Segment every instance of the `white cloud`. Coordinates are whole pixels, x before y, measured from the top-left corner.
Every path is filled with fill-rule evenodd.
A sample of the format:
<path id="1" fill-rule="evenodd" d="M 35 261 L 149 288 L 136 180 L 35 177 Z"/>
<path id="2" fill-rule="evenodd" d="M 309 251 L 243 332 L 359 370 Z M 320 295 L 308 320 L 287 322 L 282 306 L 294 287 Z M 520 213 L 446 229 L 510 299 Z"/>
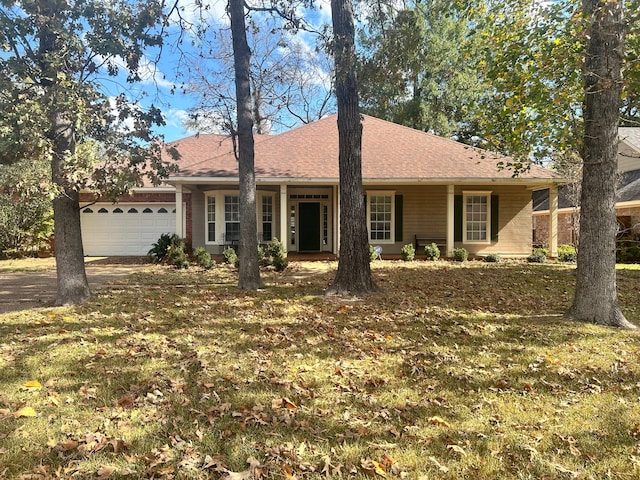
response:
<path id="1" fill-rule="evenodd" d="M 192 27 L 203 23 L 211 25 L 229 25 L 229 19 L 226 13 L 227 0 L 202 0 L 200 1 L 188 0 L 183 2 L 179 2 L 176 10 L 173 11 L 169 19 L 172 24 L 185 29 L 191 33 Z"/>

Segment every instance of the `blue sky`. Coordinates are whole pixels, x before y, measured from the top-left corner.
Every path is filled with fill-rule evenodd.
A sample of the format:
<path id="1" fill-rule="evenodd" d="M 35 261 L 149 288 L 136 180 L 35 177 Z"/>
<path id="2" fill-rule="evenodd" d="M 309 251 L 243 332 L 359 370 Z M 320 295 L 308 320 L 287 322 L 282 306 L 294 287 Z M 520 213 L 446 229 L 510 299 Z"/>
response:
<path id="1" fill-rule="evenodd" d="M 169 28 L 168 42 L 163 48 L 159 63 L 154 62 L 157 52 L 148 52 L 148 60 L 143 62 L 141 70 L 142 83 L 126 86 L 129 90 L 128 95 L 137 100 L 144 106 L 153 104 L 162 110 L 167 126 L 157 128 L 156 131 L 164 135 L 166 141 L 172 141 L 196 133 L 185 128 L 183 122 L 187 116 L 187 110 L 196 105 L 196 98 L 188 92 L 183 92 L 182 85 L 186 68 L 185 56 L 196 55 L 197 51 L 191 46 L 191 42 L 198 39 L 191 33 L 182 31 L 182 42 L 177 46 L 177 39 L 181 32 L 177 23 L 178 17 L 174 14 L 172 24 Z M 220 31 L 224 34 L 231 35 L 228 29 L 229 21 L 225 11 L 227 0 L 209 0 L 202 3 L 208 8 L 203 19 L 211 32 Z M 306 20 L 315 24 L 330 23 L 330 0 L 323 0 L 317 3 L 321 8 L 315 11 L 307 11 L 303 13 Z M 183 2 L 180 15 L 184 21 L 195 24 L 199 22 L 200 11 L 195 7 L 193 1 Z M 105 82 L 105 91 L 109 94 L 114 94 L 122 85 L 111 85 Z M 300 35 L 304 41 L 306 35 Z M 309 38 L 309 44 L 314 40 Z"/>

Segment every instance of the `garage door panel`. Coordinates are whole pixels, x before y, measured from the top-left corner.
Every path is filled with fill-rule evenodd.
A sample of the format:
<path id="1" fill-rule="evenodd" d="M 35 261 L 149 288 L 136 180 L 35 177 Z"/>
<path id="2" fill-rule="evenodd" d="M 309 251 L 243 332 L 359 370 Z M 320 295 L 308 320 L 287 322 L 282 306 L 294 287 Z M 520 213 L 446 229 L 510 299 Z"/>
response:
<path id="1" fill-rule="evenodd" d="M 134 206 L 116 206 L 109 204 L 97 204 L 81 211 L 81 221 L 83 241 L 85 255 L 93 256 L 126 255 L 146 255 L 162 233 L 175 233 L 175 213 L 171 213 L 174 209 L 173 204 L 138 204 Z M 124 213 L 114 213 L 115 208 L 120 208 Z M 167 213 L 157 213 L 163 207 Z M 145 209 L 149 213 L 142 213 Z"/>

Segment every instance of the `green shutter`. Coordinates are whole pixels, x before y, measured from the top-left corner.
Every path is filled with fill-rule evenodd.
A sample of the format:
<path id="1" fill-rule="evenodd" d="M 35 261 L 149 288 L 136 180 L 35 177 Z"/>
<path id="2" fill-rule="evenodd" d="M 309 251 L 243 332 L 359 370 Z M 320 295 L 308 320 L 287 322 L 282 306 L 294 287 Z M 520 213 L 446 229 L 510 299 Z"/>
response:
<path id="1" fill-rule="evenodd" d="M 459 242 L 463 241 L 463 195 L 454 195 L 454 241 Z"/>
<path id="2" fill-rule="evenodd" d="M 499 195 L 492 195 L 491 198 L 491 242 L 498 242 L 499 226 Z"/>
<path id="3" fill-rule="evenodd" d="M 395 195 L 395 242 L 403 242 L 403 195 Z"/>

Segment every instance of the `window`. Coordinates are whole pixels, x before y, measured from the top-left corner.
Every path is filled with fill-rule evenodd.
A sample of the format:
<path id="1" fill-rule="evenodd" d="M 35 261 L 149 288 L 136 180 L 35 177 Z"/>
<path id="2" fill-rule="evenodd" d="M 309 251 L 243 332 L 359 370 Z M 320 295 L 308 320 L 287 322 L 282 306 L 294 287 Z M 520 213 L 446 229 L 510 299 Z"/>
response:
<path id="1" fill-rule="evenodd" d="M 132 209 L 131 207 L 128 211 L 128 213 L 138 213 L 138 210 L 137 209 L 132 207 Z"/>
<path id="2" fill-rule="evenodd" d="M 466 242 L 489 243 L 490 213 L 490 199 L 491 192 L 464 192 L 464 238 Z"/>
<path id="3" fill-rule="evenodd" d="M 216 198 L 213 196 L 207 196 L 207 215 L 206 224 L 207 238 L 207 242 L 216 242 L 216 231 L 215 227 L 216 211 L 215 212 L 216 204 Z"/>
<path id="4" fill-rule="evenodd" d="M 265 242 L 269 242 L 272 240 L 273 230 L 273 196 L 267 195 L 262 196 L 262 211 L 261 226 L 262 228 L 261 241 Z"/>
<path id="5" fill-rule="evenodd" d="M 289 222 L 290 224 L 290 241 L 291 245 L 295 245 L 296 243 L 296 205 L 292 204 L 290 208 Z"/>
<path id="6" fill-rule="evenodd" d="M 153 213 L 152 209 L 147 207 L 147 209 L 146 207 L 143 211 L 143 213 Z"/>
<path id="7" fill-rule="evenodd" d="M 236 241 L 239 239 L 240 231 L 239 204 L 239 197 L 236 195 L 225 195 L 224 200 L 225 231 L 225 242 Z"/>
<path id="8" fill-rule="evenodd" d="M 123 213 L 123 210 L 120 208 L 115 208 L 113 211 L 113 213 Z"/>
<path id="9" fill-rule="evenodd" d="M 168 211 L 164 208 L 160 208 L 158 211 L 158 213 L 168 213 Z"/>
<path id="10" fill-rule="evenodd" d="M 393 224 L 394 220 L 394 192 L 370 192 L 368 195 L 368 217 L 369 239 L 371 242 L 382 243 L 394 243 L 394 238 Z"/>
<path id="11" fill-rule="evenodd" d="M 98 211 L 98 213 L 108 213 L 108 210 L 105 208 L 100 208 Z"/>
<path id="12" fill-rule="evenodd" d="M 90 208 L 85 208 L 83 211 L 83 213 L 93 213 L 93 210 Z"/>
<path id="13" fill-rule="evenodd" d="M 328 245 L 329 229 L 329 224 L 328 205 L 323 205 L 322 217 L 324 218 L 322 219 L 323 225 L 323 245 Z"/>

